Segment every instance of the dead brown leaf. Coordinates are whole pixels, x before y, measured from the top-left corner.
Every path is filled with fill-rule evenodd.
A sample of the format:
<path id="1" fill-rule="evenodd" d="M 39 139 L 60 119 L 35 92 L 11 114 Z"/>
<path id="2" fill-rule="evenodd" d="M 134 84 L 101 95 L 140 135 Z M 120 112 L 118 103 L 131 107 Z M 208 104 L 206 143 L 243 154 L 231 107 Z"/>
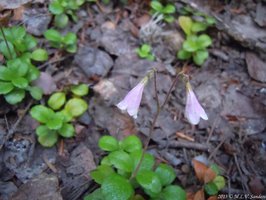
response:
<path id="1" fill-rule="evenodd" d="M 201 189 L 199 191 L 198 190 L 194 196 L 193 200 L 205 200 L 205 196 L 204 191 L 205 190 Z"/>
<path id="2" fill-rule="evenodd" d="M 208 167 L 204 164 L 194 159 L 193 160 L 194 170 L 195 170 L 196 176 L 197 177 L 199 181 L 204 182 L 205 178 L 206 171 L 208 170 Z"/>
<path id="3" fill-rule="evenodd" d="M 216 173 L 210 168 L 208 168 L 204 176 L 204 183 L 208 183 L 212 181 L 212 179 L 213 181 L 216 176 Z"/>

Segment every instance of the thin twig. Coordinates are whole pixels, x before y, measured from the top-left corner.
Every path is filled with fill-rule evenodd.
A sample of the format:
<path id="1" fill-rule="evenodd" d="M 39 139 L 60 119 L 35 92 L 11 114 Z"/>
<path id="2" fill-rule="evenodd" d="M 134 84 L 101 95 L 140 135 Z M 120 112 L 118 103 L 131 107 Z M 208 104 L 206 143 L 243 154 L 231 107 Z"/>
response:
<path id="1" fill-rule="evenodd" d="M 2 34 L 7 48 L 10 56 L 10 59 L 12 59 L 12 54 L 8 43 L 4 32 L 2 26 L 0 26 L 0 29 Z"/>
<path id="2" fill-rule="evenodd" d="M 24 111 L 22 113 L 14 124 L 11 128 L 12 129 L 9 129 L 7 134 L 4 140 L 3 144 L 15 133 L 17 127 L 20 123 L 26 114 L 27 112 L 30 108 L 33 102 L 32 99 L 28 104 Z M 1 145 L 0 146 L 0 150 L 1 150 L 3 145 Z"/>
<path id="3" fill-rule="evenodd" d="M 203 151 L 209 151 L 209 147 L 205 144 L 198 143 L 186 141 L 168 141 L 170 142 L 164 141 L 157 142 L 163 147 L 164 147 L 167 143 L 168 147 L 181 148 L 193 149 Z"/>

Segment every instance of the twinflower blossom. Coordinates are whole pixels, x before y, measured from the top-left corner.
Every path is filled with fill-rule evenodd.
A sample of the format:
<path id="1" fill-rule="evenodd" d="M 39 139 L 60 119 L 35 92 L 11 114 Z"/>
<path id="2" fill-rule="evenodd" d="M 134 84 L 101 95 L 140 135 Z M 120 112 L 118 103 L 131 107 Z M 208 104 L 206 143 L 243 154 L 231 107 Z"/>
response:
<path id="1" fill-rule="evenodd" d="M 148 80 L 148 77 L 145 77 L 127 94 L 123 100 L 116 105 L 120 110 L 124 111 L 126 110 L 130 116 L 134 117 L 136 119 L 142 97 L 143 91 L 146 84 Z"/>
<path id="2" fill-rule="evenodd" d="M 200 119 L 201 118 L 205 120 L 208 120 L 208 117 L 206 113 L 198 101 L 195 94 L 194 93 L 189 82 L 188 81 L 186 85 L 187 95 L 185 111 L 185 116 L 191 124 L 195 125 L 199 123 Z"/>

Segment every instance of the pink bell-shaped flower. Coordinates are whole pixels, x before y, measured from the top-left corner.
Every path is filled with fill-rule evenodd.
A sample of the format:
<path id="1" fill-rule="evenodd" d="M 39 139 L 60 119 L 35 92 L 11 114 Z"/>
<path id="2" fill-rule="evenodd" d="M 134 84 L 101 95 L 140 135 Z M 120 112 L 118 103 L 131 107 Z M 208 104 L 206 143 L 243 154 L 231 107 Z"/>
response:
<path id="1" fill-rule="evenodd" d="M 143 91 L 146 84 L 148 80 L 148 77 L 145 77 L 127 94 L 123 100 L 116 105 L 120 110 L 124 111 L 126 110 L 130 116 L 131 116 L 136 119 L 142 97 Z"/>
<path id="2" fill-rule="evenodd" d="M 196 125 L 199 123 L 200 119 L 201 118 L 205 120 L 208 120 L 208 117 L 206 113 L 198 101 L 194 92 L 193 91 L 189 82 L 187 82 L 186 87 L 187 91 L 187 95 L 185 111 L 185 116 L 192 125 Z"/>

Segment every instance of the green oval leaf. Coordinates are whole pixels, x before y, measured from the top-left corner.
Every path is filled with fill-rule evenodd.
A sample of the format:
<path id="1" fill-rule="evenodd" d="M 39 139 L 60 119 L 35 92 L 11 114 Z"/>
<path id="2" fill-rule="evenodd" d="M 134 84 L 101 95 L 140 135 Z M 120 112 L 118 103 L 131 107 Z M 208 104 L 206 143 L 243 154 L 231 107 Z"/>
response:
<path id="1" fill-rule="evenodd" d="M 69 19 L 67 15 L 63 13 L 62 14 L 56 15 L 54 20 L 55 26 L 59 28 L 63 28 L 66 27 L 67 23 L 68 24 Z"/>
<path id="2" fill-rule="evenodd" d="M 46 50 L 44 49 L 39 49 L 41 48 L 34 50 L 31 55 L 31 58 L 36 61 L 46 61 L 48 58 L 48 54 Z"/>
<path id="3" fill-rule="evenodd" d="M 6 94 L 13 90 L 14 87 L 13 84 L 12 84 L 9 82 L 0 82 L 0 94 Z"/>
<path id="4" fill-rule="evenodd" d="M 163 9 L 162 11 L 164 12 L 162 13 L 169 14 L 175 13 L 176 10 L 174 5 L 170 4 L 167 4 Z"/>
<path id="5" fill-rule="evenodd" d="M 3 97 L 5 98 L 5 99 L 8 103 L 13 105 L 18 103 L 20 102 L 24 99 L 25 95 L 25 90 L 21 89 L 14 89 Z"/>
<path id="6" fill-rule="evenodd" d="M 64 105 L 66 100 L 66 96 L 65 93 L 61 92 L 57 92 L 55 93 L 51 96 L 50 97 L 48 100 L 48 104 L 50 108 L 51 107 L 53 110 L 57 110 L 59 109 Z"/>
<path id="7" fill-rule="evenodd" d="M 195 53 L 193 56 L 193 60 L 195 64 L 199 65 L 199 66 L 203 64 L 208 57 L 208 55 L 209 55 L 207 50 L 200 50 L 196 52 Z"/>
<path id="8" fill-rule="evenodd" d="M 75 130 L 72 124 L 64 123 L 63 125 L 58 131 L 60 135 L 66 138 L 70 138 L 74 136 L 75 134 Z"/>
<path id="9" fill-rule="evenodd" d="M 42 146 L 47 147 L 51 147 L 55 145 L 58 139 L 58 136 L 56 132 L 55 131 L 51 131 L 51 129 L 48 133 L 40 136 L 38 136 L 38 141 Z"/>
<path id="10" fill-rule="evenodd" d="M 179 50 L 177 55 L 178 59 L 185 60 L 189 59 L 192 55 L 191 53 L 186 51 L 182 49 L 180 50 Z"/>
<path id="11" fill-rule="evenodd" d="M 208 35 L 204 34 L 203 34 L 199 36 L 197 40 L 197 44 L 199 49 L 205 48 L 211 45 L 212 44 L 212 40 L 211 39 Z"/>
<path id="12" fill-rule="evenodd" d="M 32 86 L 34 87 L 28 87 L 28 89 L 32 97 L 36 100 L 40 100 L 42 97 L 43 92 L 42 89 L 36 86 Z"/>
<path id="13" fill-rule="evenodd" d="M 143 170 L 139 171 L 136 177 L 137 182 L 146 190 L 151 192 L 155 194 L 159 194 L 161 192 L 162 186 L 160 180 L 158 176 L 155 172 L 148 170 Z"/>
<path id="14" fill-rule="evenodd" d="M 151 9 L 152 7 L 155 11 L 160 12 L 161 12 L 163 8 L 162 4 L 158 1 L 151 1 Z"/>
<path id="15" fill-rule="evenodd" d="M 14 75 L 10 69 L 6 67 L 2 66 L 0 68 L 0 80 L 9 81 L 11 81 L 14 77 Z"/>
<path id="16" fill-rule="evenodd" d="M 173 185 L 170 185 L 163 189 L 162 193 L 161 197 L 162 196 L 164 200 L 186 200 L 186 193 L 181 187 Z"/>
<path id="17" fill-rule="evenodd" d="M 102 136 L 100 139 L 98 144 L 101 149 L 105 151 L 113 151 L 118 150 L 119 147 L 117 139 L 112 136 Z"/>
<path id="18" fill-rule="evenodd" d="M 145 169 L 146 170 L 152 170 L 153 167 L 155 163 L 155 159 L 154 158 L 151 154 L 147 153 L 146 154 L 145 152 L 144 157 L 141 164 L 139 168 L 139 172 L 140 171 Z M 138 165 L 141 158 L 142 154 L 143 151 L 141 150 L 137 150 L 139 151 L 135 151 L 131 153 L 130 152 L 130 156 L 133 161 L 134 165 L 134 170 L 136 169 L 137 165 Z"/>
<path id="19" fill-rule="evenodd" d="M 158 176 L 160 180 L 162 185 L 165 186 L 171 184 L 175 179 L 176 175 L 173 168 L 171 166 L 164 164 L 158 164 L 160 165 L 156 168 L 155 172 Z"/>
<path id="20" fill-rule="evenodd" d="M 54 112 L 50 109 L 42 105 L 37 105 L 33 107 L 32 107 L 30 111 L 30 113 L 32 117 L 33 118 L 42 123 L 46 123 L 49 120 L 50 116 L 54 114 Z"/>
<path id="21" fill-rule="evenodd" d="M 49 5 L 49 11 L 53 13 L 55 15 L 56 15 L 60 14 L 64 12 L 64 8 L 63 7 L 60 3 L 59 1 L 52 1 Z"/>
<path id="22" fill-rule="evenodd" d="M 76 43 L 77 39 L 77 38 L 76 34 L 72 33 L 73 32 L 69 32 L 64 36 L 63 41 L 66 45 L 71 45 Z"/>
<path id="23" fill-rule="evenodd" d="M 129 152 L 129 153 L 134 151 L 141 150 L 142 148 L 142 144 L 140 140 L 137 136 L 133 135 L 132 135 L 125 137 L 120 143 L 120 147 L 127 152 Z"/>
<path id="24" fill-rule="evenodd" d="M 18 88 L 22 88 L 23 89 L 27 88 L 28 84 L 28 80 L 24 78 L 20 77 L 12 79 L 12 84 Z"/>
<path id="25" fill-rule="evenodd" d="M 57 130 L 61 128 L 63 124 L 64 119 L 64 115 L 63 117 L 62 113 L 57 112 L 57 113 L 52 112 L 54 113 L 50 115 L 48 121 L 46 121 L 46 124 L 49 129 L 53 130 Z"/>
<path id="26" fill-rule="evenodd" d="M 213 182 L 217 187 L 218 190 L 220 190 L 224 188 L 225 186 L 225 180 L 223 176 L 216 176 L 214 180 L 213 181 Z"/>
<path id="27" fill-rule="evenodd" d="M 78 96 L 84 96 L 88 94 L 89 90 L 88 86 L 85 84 L 81 84 L 77 85 L 73 85 L 71 88 L 72 93 Z"/>
<path id="28" fill-rule="evenodd" d="M 202 31 L 206 30 L 208 26 L 205 24 L 201 22 L 195 22 L 193 23 L 191 28 L 192 32 L 196 33 Z"/>
<path id="29" fill-rule="evenodd" d="M 18 57 L 17 59 L 9 60 L 7 62 L 7 66 L 10 71 L 13 75 L 13 79 L 14 77 L 14 75 L 21 77 L 26 75 L 29 69 L 29 66 L 25 58 L 19 59 Z"/>
<path id="30" fill-rule="evenodd" d="M 120 150 L 121 151 L 114 151 L 110 153 L 108 157 L 111 164 L 116 168 L 122 170 L 126 172 L 132 172 L 133 168 L 133 163 L 128 153 L 125 152 Z"/>
<path id="31" fill-rule="evenodd" d="M 83 100 L 79 98 L 73 98 L 69 100 L 66 104 L 64 109 L 65 109 L 67 113 L 71 114 L 73 117 L 77 117 L 81 115 L 86 111 L 88 107 L 87 103 Z"/>
<path id="32" fill-rule="evenodd" d="M 105 178 L 109 177 L 113 172 L 114 174 L 114 172 L 113 168 L 107 165 L 101 165 L 99 166 L 94 170 L 90 172 L 90 174 L 94 181 L 99 184 L 102 184 Z"/>
<path id="33" fill-rule="evenodd" d="M 45 38 L 50 41 L 54 42 L 58 42 L 60 43 L 62 39 L 62 38 L 59 32 L 53 29 L 51 29 L 47 30 L 44 34 Z"/>
<path id="34" fill-rule="evenodd" d="M 214 195 L 218 193 L 218 189 L 215 183 L 211 182 L 210 182 L 206 184 L 205 184 L 204 188 L 207 194 L 210 195 Z"/>
<path id="35" fill-rule="evenodd" d="M 123 177 L 117 174 L 113 173 L 103 181 L 103 183 L 101 187 L 102 192 L 105 198 L 105 199 L 112 200 L 127 200 L 133 195 L 134 191 L 131 185 L 128 180 L 127 180 Z"/>
<path id="36" fill-rule="evenodd" d="M 39 136 L 43 136 L 47 134 L 49 134 L 50 130 L 46 127 L 48 126 L 43 125 L 39 125 L 41 126 L 38 126 L 36 130 L 36 134 Z"/>
<path id="37" fill-rule="evenodd" d="M 178 19 L 179 24 L 182 29 L 185 33 L 186 35 L 190 35 L 191 33 L 191 29 L 193 22 L 191 18 L 186 16 L 180 16 Z"/>
<path id="38" fill-rule="evenodd" d="M 197 36 L 193 35 L 191 35 L 187 37 L 186 41 L 184 41 L 183 45 L 183 49 L 188 52 L 194 52 L 198 50 L 199 49 L 198 42 L 197 44 L 198 39 Z"/>

